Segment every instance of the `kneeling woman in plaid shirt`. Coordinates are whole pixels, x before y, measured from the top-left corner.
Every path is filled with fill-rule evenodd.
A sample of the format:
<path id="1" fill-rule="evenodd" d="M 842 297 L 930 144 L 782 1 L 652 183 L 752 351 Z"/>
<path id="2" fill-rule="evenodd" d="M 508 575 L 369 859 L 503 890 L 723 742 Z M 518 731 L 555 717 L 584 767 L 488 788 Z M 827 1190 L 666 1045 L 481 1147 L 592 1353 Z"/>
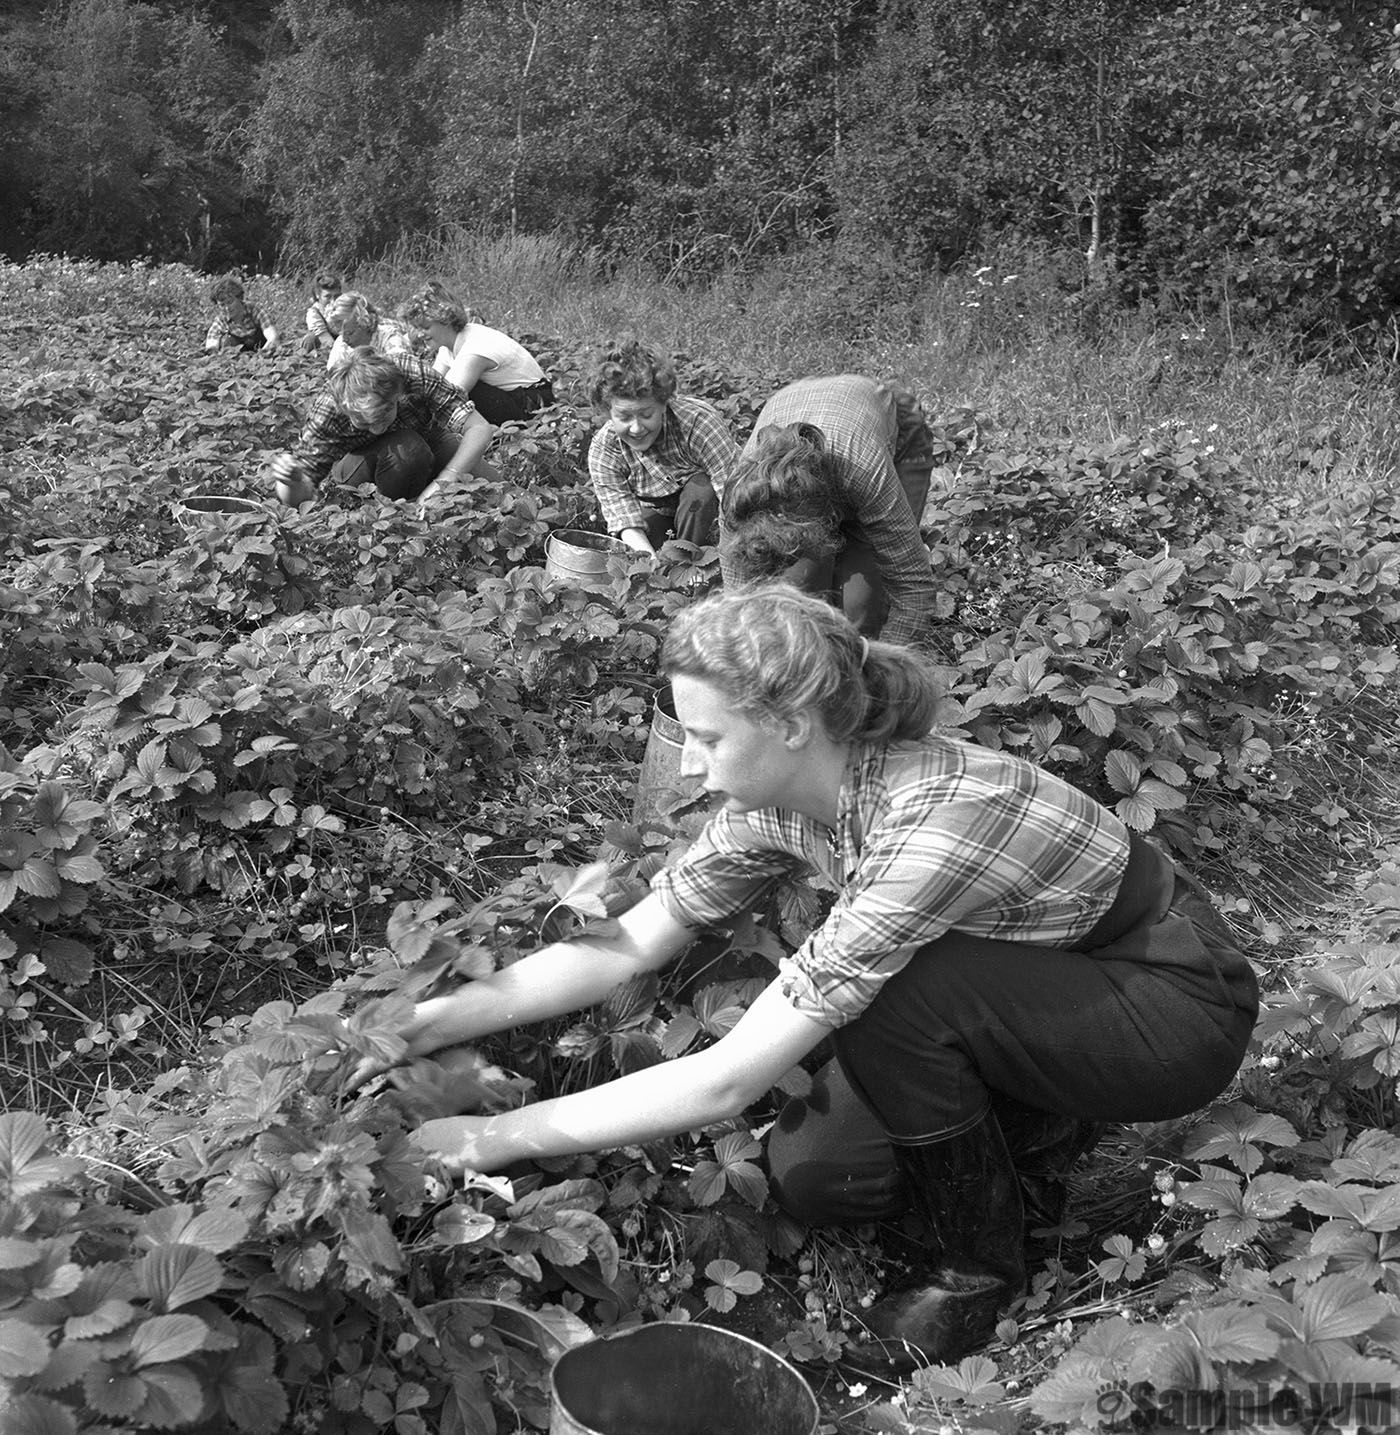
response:
<path id="1" fill-rule="evenodd" d="M 632 337 L 624 337 L 602 350 L 594 359 L 587 378 L 587 394 L 595 412 L 607 420 L 594 436 L 588 452 L 589 473 L 607 530 L 638 551 L 653 553 L 670 536 L 701 546 L 715 542 L 719 499 L 739 453 L 723 415 L 704 399 L 676 394 L 677 374 L 670 358 Z"/>
<path id="2" fill-rule="evenodd" d="M 451 994 L 419 1004 L 405 1038 L 417 1054 L 594 1004 L 631 976 L 663 967 L 701 931 L 749 911 L 772 880 L 813 874 L 836 893 L 830 912 L 728 1034 L 708 1048 L 577 1093 L 487 1117 L 450 1117 L 423 1123 L 415 1137 L 457 1170 L 495 1170 L 514 1161 L 640 1143 L 738 1115 L 823 1043 L 832 1053 L 807 1098 L 788 1103 L 768 1136 L 768 1165 L 777 1199 L 808 1223 L 877 1221 L 913 1209 L 928 1234 L 910 1278 L 867 1312 L 868 1335 L 846 1352 L 851 1364 L 885 1373 L 956 1359 L 991 1336 L 999 1310 L 1023 1288 L 1023 1189 L 1038 1224 L 1056 1201 L 1055 1180 L 1094 1137 L 1094 1123 L 1175 1118 L 1213 1099 L 1237 1072 L 1258 1011 L 1255 976 L 1197 886 L 1103 806 L 1030 762 L 931 731 L 940 695 L 931 670 L 911 651 L 867 639 L 825 602 L 783 584 L 709 597 L 676 618 L 662 655 L 686 738 L 681 768 L 723 805 L 695 842 L 607 932 L 558 943 Z"/>

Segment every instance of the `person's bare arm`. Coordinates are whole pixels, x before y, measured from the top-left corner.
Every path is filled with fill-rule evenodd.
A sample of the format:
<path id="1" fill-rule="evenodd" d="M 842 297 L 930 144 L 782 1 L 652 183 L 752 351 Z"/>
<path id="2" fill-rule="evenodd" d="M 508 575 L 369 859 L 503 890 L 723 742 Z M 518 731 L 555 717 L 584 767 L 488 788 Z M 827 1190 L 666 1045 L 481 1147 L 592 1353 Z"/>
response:
<path id="1" fill-rule="evenodd" d="M 644 528 L 638 527 L 629 527 L 620 530 L 617 536 L 626 546 L 636 551 L 643 552 L 654 556 L 655 550 Z"/>
<path id="2" fill-rule="evenodd" d="M 437 1155 L 451 1171 L 493 1171 L 518 1160 L 608 1149 L 701 1128 L 742 1112 L 831 1032 L 829 1027 L 796 1011 L 773 980 L 731 1031 L 714 1046 L 586 1090 L 489 1117 L 448 1117 L 426 1122 L 413 1133 L 415 1143 Z"/>
<path id="3" fill-rule="evenodd" d="M 445 480 L 450 478 L 459 479 L 473 473 L 483 478 L 498 477 L 497 470 L 485 460 L 485 454 L 498 431 L 479 412 L 473 411 L 456 452 L 438 478 Z"/>
<path id="4" fill-rule="evenodd" d="M 417 1004 L 412 1024 L 403 1032 L 410 1056 L 426 1054 L 522 1024 L 538 1021 L 593 1005 L 636 974 L 661 968 L 690 940 L 693 933 L 667 913 L 656 897 L 649 895 L 606 925 L 606 931 L 552 944 L 484 978 L 466 984 L 452 993 Z"/>
<path id="5" fill-rule="evenodd" d="M 464 352 L 454 357 L 446 372 L 447 379 L 466 394 L 486 375 L 499 365 L 485 355 Z"/>

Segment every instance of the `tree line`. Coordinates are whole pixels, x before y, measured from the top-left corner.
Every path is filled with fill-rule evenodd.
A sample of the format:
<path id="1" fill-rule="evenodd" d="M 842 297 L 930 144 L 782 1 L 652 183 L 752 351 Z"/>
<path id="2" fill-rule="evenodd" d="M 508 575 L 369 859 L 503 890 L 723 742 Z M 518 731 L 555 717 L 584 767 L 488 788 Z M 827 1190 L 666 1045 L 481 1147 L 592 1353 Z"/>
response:
<path id="1" fill-rule="evenodd" d="M 386 251 L 407 235 L 465 231 L 560 234 L 609 263 L 626 259 L 684 279 L 813 249 L 895 288 L 920 272 L 998 253 L 1042 253 L 1074 283 L 1316 323 L 1384 324 L 1400 299 L 1400 30 L 1392 4 L 1366 0 L 1301 6 L 1264 0 L 615 0 L 218 0 L 193 5 L 144 0 L 29 0 L 0 21 L 2 250 L 185 260 L 202 268 L 343 265 Z"/>

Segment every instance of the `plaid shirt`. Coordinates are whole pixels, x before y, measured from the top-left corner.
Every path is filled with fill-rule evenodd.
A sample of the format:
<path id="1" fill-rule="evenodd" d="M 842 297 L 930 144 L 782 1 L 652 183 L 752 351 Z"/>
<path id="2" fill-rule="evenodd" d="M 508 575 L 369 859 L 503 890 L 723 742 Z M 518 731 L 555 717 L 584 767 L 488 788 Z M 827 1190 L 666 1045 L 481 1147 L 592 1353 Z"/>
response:
<path id="1" fill-rule="evenodd" d="M 397 415 L 386 432 L 415 431 L 432 444 L 449 434 L 464 434 L 476 408 L 461 392 L 419 359 L 398 359 L 397 363 L 404 374 L 406 387 L 399 399 Z M 312 482 L 320 485 L 338 460 L 376 441 L 377 436 L 355 426 L 340 409 L 327 389 L 314 398 L 294 453 Z"/>
<path id="2" fill-rule="evenodd" d="M 850 538 L 867 541 L 874 551 L 891 605 L 881 636 L 884 641 L 917 645 L 934 617 L 935 591 L 928 553 L 893 462 L 897 430 L 897 411 L 893 392 L 875 380 L 855 375 L 801 379 L 780 389 L 765 404 L 756 421 L 754 435 L 766 427 L 805 422 L 820 428 L 838 461 L 841 504 L 845 511 L 843 530 Z M 750 458 L 756 443 L 751 435 L 740 459 Z"/>
<path id="3" fill-rule="evenodd" d="M 320 338 L 326 337 L 335 338 L 326 321 L 324 309 L 319 303 L 313 302 L 308 308 L 305 315 L 305 325 L 308 332 L 313 334 Z"/>
<path id="4" fill-rule="evenodd" d="M 668 402 L 661 432 L 653 444 L 643 452 L 631 449 L 608 424 L 595 433 L 588 454 L 589 473 L 609 533 L 646 526 L 645 500 L 665 498 L 677 493 L 694 477 L 707 476 L 718 495 L 728 483 L 739 451 L 722 415 L 706 401 L 688 396 L 675 396 Z"/>
<path id="5" fill-rule="evenodd" d="M 1127 865 L 1129 836 L 1119 819 L 1087 795 L 1024 759 L 935 733 L 919 742 L 855 746 L 842 781 L 835 832 L 807 817 L 773 808 L 744 814 L 717 813 L 681 859 L 653 879 L 652 888 L 670 915 L 691 928 L 719 924 L 748 909 L 771 879 L 808 870 L 839 892 L 829 916 L 780 967 L 781 988 L 796 1010 L 834 1028 L 854 1020 L 924 945 L 952 930 L 986 938 L 1071 949 L 1110 908 Z"/>
<path id="6" fill-rule="evenodd" d="M 221 344 L 226 337 L 235 340 L 238 346 L 245 351 L 253 351 L 263 348 L 266 342 L 265 324 L 262 318 L 250 308 L 246 311 L 244 320 L 235 328 L 223 312 L 218 313 L 208 329 L 205 342 L 206 348 Z"/>

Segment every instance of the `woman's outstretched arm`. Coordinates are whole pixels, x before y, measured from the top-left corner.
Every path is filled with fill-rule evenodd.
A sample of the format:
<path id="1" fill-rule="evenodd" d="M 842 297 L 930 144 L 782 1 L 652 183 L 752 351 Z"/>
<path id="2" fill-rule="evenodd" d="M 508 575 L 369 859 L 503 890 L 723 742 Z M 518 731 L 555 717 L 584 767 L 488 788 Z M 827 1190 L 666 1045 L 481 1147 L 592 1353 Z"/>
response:
<path id="1" fill-rule="evenodd" d="M 773 980 L 733 1029 L 716 1044 L 692 1055 L 658 1064 L 593 1088 L 490 1117 L 449 1117 L 425 1122 L 414 1134 L 414 1142 L 438 1155 L 451 1171 L 492 1171 L 518 1160 L 614 1148 L 700 1128 L 744 1111 L 832 1030 L 795 1010 Z"/>
<path id="2" fill-rule="evenodd" d="M 411 1024 L 400 1033 L 408 1043 L 407 1056 L 424 1055 L 510 1028 L 579 1010 L 603 1000 L 611 991 L 639 973 L 661 968 L 693 938 L 693 932 L 670 916 L 655 897 L 649 895 L 607 924 L 606 929 L 548 946 L 490 975 L 464 984 L 452 992 L 417 1004 Z M 356 1084 L 377 1073 L 367 1066 L 356 1073 Z"/>

